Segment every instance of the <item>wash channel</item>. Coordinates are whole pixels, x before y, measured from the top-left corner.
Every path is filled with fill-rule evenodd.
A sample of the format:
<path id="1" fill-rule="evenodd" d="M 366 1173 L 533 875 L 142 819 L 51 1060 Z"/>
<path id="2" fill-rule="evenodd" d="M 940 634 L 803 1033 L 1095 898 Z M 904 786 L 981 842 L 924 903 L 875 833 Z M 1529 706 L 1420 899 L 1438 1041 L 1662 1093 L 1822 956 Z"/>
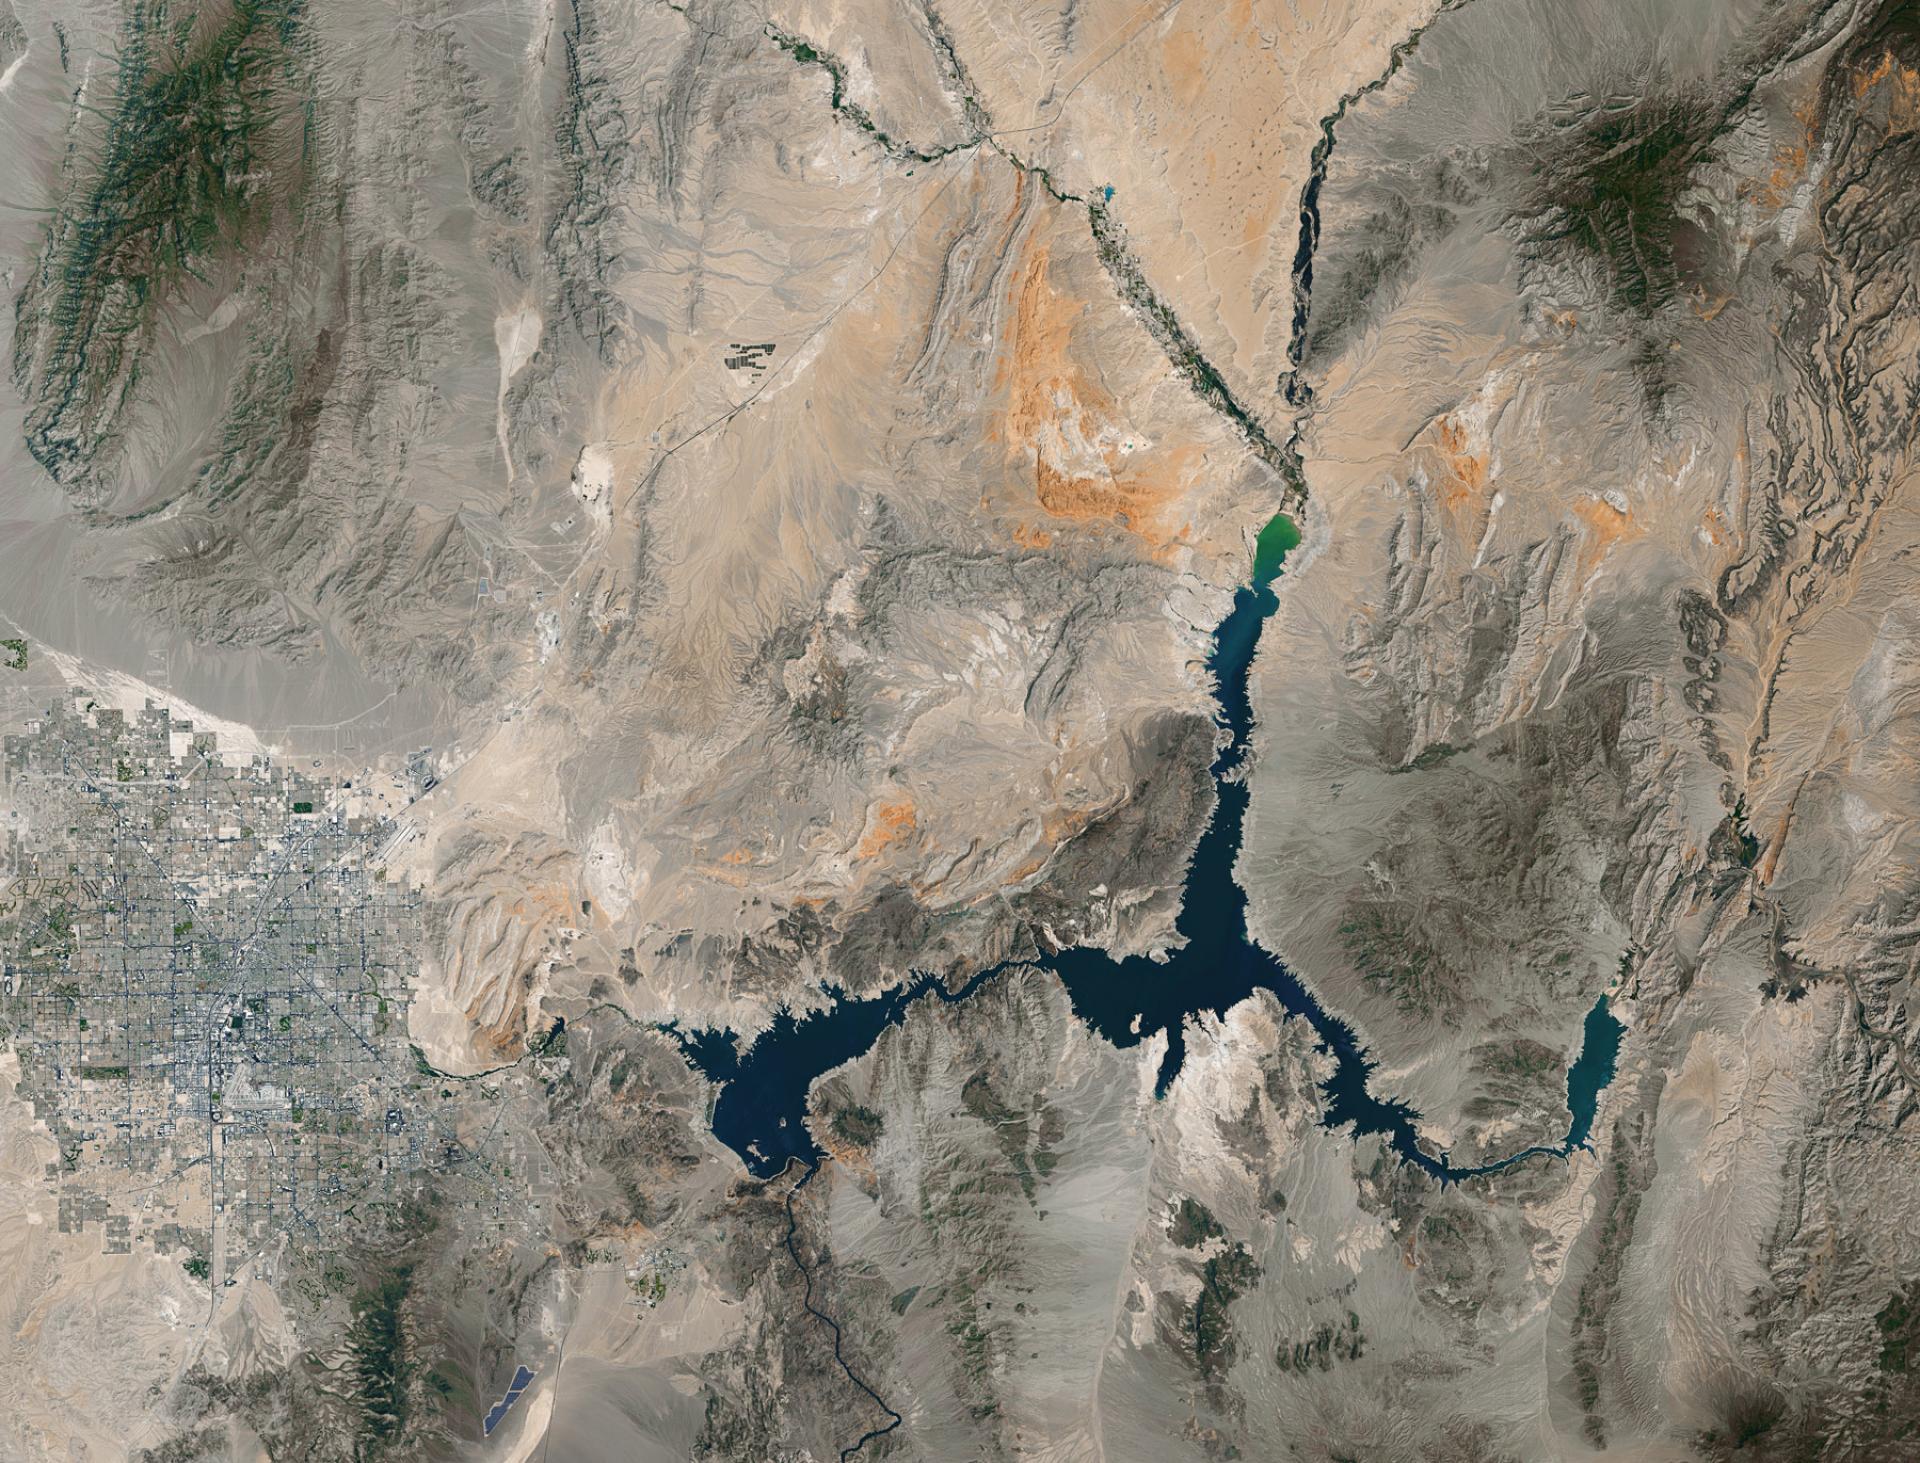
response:
<path id="1" fill-rule="evenodd" d="M 1222 1012 L 1261 988 L 1274 993 L 1288 1014 L 1307 1021 L 1336 1066 L 1322 1088 L 1325 1126 L 1385 1136 L 1395 1153 L 1446 1183 L 1488 1174 L 1537 1156 L 1563 1157 L 1587 1145 L 1599 1095 L 1612 1078 L 1623 1029 L 1603 995 L 1585 1020 L 1582 1050 L 1568 1073 L 1569 1132 L 1560 1144 L 1529 1147 L 1490 1164 L 1459 1168 L 1420 1145 L 1414 1108 L 1371 1091 L 1374 1064 L 1348 1025 L 1328 1013 L 1294 975 L 1248 936 L 1245 893 L 1233 875 L 1249 799 L 1249 785 L 1235 775 L 1247 756 L 1252 728 L 1249 677 L 1261 627 L 1279 603 L 1270 587 L 1300 536 L 1292 520 L 1281 514 L 1258 537 L 1252 582 L 1238 590 L 1231 611 L 1217 628 L 1208 664 L 1218 688 L 1220 722 L 1230 735 L 1212 765 L 1218 802 L 1187 873 L 1177 929 L 1186 942 L 1163 962 L 1075 947 L 1031 962 L 1062 980 L 1077 1015 L 1109 1042 L 1125 1048 L 1164 1030 L 1170 1039 L 1157 1076 L 1163 1095 L 1185 1058 L 1183 1021 L 1201 1011 Z M 822 1154 L 804 1124 L 809 1088 L 817 1078 L 864 1053 L 921 998 L 958 1003 L 1008 967 L 984 971 L 955 991 L 928 975 L 873 998 L 838 998 L 832 1007 L 797 1017 L 786 1010 L 744 1051 L 731 1033 L 671 1030 L 688 1059 L 719 1088 L 712 1129 L 761 1178 L 773 1177 L 795 1160 L 813 1168 Z"/>

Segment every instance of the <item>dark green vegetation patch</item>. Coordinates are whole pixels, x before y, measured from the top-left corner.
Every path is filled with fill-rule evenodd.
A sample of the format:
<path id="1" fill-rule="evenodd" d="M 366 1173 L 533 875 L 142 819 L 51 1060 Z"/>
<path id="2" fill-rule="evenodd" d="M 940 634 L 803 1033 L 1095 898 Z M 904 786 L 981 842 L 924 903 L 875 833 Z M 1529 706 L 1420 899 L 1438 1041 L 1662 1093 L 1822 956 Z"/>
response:
<path id="1" fill-rule="evenodd" d="M 966 1111 L 991 1129 L 995 1140 L 1030 1205 L 1037 1200 L 1038 1180 L 1049 1176 L 1058 1165 L 1056 1146 L 1064 1137 L 1066 1129 L 1056 1113 L 1037 1103 L 1032 1114 L 1009 1107 L 995 1092 L 986 1071 L 976 1072 L 962 1087 L 962 1104 Z"/>
<path id="2" fill-rule="evenodd" d="M 1192 1342 L 1196 1361 L 1203 1375 L 1213 1380 L 1224 1377 L 1238 1351 L 1227 1308 L 1257 1282 L 1263 1272 L 1244 1245 L 1237 1243 L 1205 1263 L 1202 1273 L 1202 1291 L 1194 1303 L 1191 1315 Z"/>
<path id="3" fill-rule="evenodd" d="M 1206 1207 L 1191 1198 L 1183 1198 L 1175 1210 L 1169 1228 L 1169 1235 L 1174 1243 L 1184 1248 L 1197 1249 L 1212 1239 L 1224 1238 L 1224 1230 Z"/>
<path id="4" fill-rule="evenodd" d="M 1699 246 L 1698 231 L 1681 210 L 1680 197 L 1723 122 L 1722 110 L 1704 95 L 1679 93 L 1643 96 L 1582 97 L 1547 116 L 1534 136 L 1525 139 L 1533 196 L 1527 211 L 1526 245 L 1536 252 L 1562 247 L 1597 264 L 1605 277 L 1609 298 L 1617 308 L 1634 315 L 1649 315 L 1672 301 L 1688 273 L 1689 251 Z"/>
<path id="5" fill-rule="evenodd" d="M 885 1124 L 882 1114 L 858 1104 L 851 1104 L 835 1111 L 832 1121 L 833 1131 L 843 1140 L 861 1147 L 870 1147 L 883 1133 Z"/>
<path id="6" fill-rule="evenodd" d="M 18 335 L 14 372 L 30 402 L 26 439 L 35 456 L 58 481 L 73 483 L 90 469 L 95 435 L 128 398 L 154 307 L 183 278 L 203 279 L 208 262 L 257 238 L 278 199 L 291 196 L 298 183 L 306 115 L 296 82 L 302 0 L 240 0 L 195 11 L 149 0 L 130 13 L 96 164 L 77 179 L 54 223 L 38 270 L 22 296 L 20 314 L 38 325 Z"/>
<path id="7" fill-rule="evenodd" d="M 1875 1318 L 1881 1343 L 1878 1359 L 1879 1369 L 1884 1372 L 1903 1374 L 1913 1370 L 1920 1361 L 1920 1280 L 1893 1294 Z"/>
<path id="8" fill-rule="evenodd" d="M 382 1443 L 397 1437 L 406 1421 L 410 1364 L 404 1334 L 402 1309 L 410 1288 L 413 1266 L 405 1262 L 391 1268 L 361 1291 L 353 1302 L 354 1320 L 348 1336 L 352 1371 L 367 1436 Z"/>
<path id="9" fill-rule="evenodd" d="M 1340 1323 L 1323 1322 L 1307 1334 L 1282 1340 L 1276 1348 L 1275 1363 L 1282 1372 L 1303 1373 L 1313 1368 L 1327 1372 L 1338 1362 L 1359 1360 L 1365 1353 L 1366 1340 L 1357 1313 L 1349 1311 Z"/>
<path id="10" fill-rule="evenodd" d="M 1401 1014 L 1415 1019 L 1434 1019 L 1449 1025 L 1457 1023 L 1464 1005 L 1465 979 L 1438 945 L 1426 938 L 1423 924 L 1400 900 L 1365 898 L 1350 901 L 1338 931 L 1344 948 L 1356 971 L 1374 988 L 1391 997 Z"/>
<path id="11" fill-rule="evenodd" d="M 1618 1294 L 1642 1199 L 1652 1183 L 1657 1168 L 1651 1136 L 1653 1113 L 1640 1113 L 1630 1127 L 1624 1119 L 1615 1122 L 1609 1148 L 1609 1164 L 1597 1189 L 1597 1252 L 1579 1288 L 1577 1308 L 1570 1327 L 1572 1375 L 1582 1415 L 1583 1435 L 1596 1448 L 1606 1447 L 1605 1427 L 1600 1410 L 1602 1381 L 1609 1368 L 1611 1342 L 1607 1322 Z"/>

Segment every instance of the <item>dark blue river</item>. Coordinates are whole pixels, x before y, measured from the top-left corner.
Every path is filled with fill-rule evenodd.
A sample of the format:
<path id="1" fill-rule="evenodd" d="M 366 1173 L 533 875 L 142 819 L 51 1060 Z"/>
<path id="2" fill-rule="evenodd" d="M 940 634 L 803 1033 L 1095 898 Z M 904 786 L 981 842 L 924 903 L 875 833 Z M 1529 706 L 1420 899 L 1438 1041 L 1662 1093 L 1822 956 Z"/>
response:
<path id="1" fill-rule="evenodd" d="M 1157 1077 L 1162 1094 L 1184 1061 L 1183 1021 L 1200 1011 L 1222 1012 L 1259 989 L 1271 991 L 1289 1014 L 1307 1021 L 1337 1066 L 1322 1088 L 1326 1126 L 1385 1136 L 1397 1155 L 1445 1182 L 1491 1173 L 1536 1156 L 1562 1157 L 1587 1145 L 1599 1094 L 1612 1079 L 1623 1027 L 1610 1013 L 1604 995 L 1586 1017 L 1582 1050 L 1568 1074 L 1569 1133 L 1560 1145 L 1531 1147 L 1491 1164 L 1457 1168 L 1419 1142 L 1415 1109 L 1371 1091 L 1374 1064 L 1346 1024 L 1328 1013 L 1283 964 L 1248 938 L 1245 894 L 1233 874 L 1250 793 L 1237 774 L 1247 754 L 1253 724 L 1248 679 L 1261 627 L 1278 604 L 1270 586 L 1299 533 L 1285 516 L 1276 518 L 1258 539 L 1252 583 L 1238 591 L 1231 611 L 1216 631 L 1209 666 L 1218 688 L 1219 719 L 1227 738 L 1212 767 L 1218 802 L 1188 871 L 1177 928 L 1187 942 L 1163 963 L 1075 947 L 1037 962 L 1063 982 L 1077 1015 L 1115 1046 L 1129 1047 L 1165 1029 L 1170 1040 Z M 669 1027 L 690 1061 L 719 1088 L 712 1129 L 761 1178 L 776 1176 L 793 1159 L 812 1167 L 822 1156 L 803 1123 L 808 1091 L 816 1078 L 863 1053 L 920 998 L 962 1001 L 1004 967 L 982 973 L 954 992 L 929 975 L 877 997 L 851 1000 L 838 991 L 830 1008 L 797 1019 L 787 1010 L 744 1052 L 730 1032 L 689 1032 Z"/>

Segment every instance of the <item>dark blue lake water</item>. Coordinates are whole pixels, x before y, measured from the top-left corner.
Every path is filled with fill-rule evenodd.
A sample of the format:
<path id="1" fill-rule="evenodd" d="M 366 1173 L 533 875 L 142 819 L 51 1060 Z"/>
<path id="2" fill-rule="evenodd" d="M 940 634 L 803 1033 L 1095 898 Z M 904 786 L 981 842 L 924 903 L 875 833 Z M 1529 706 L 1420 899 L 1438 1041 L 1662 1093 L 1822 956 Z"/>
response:
<path id="1" fill-rule="evenodd" d="M 1457 1168 L 1419 1143 L 1416 1110 L 1370 1089 L 1374 1066 L 1348 1025 L 1328 1013 L 1284 965 L 1248 938 L 1245 895 L 1233 873 L 1248 804 L 1248 787 L 1234 776 L 1246 758 L 1252 727 L 1249 674 L 1261 627 L 1278 604 L 1270 586 L 1299 533 L 1283 516 L 1259 536 L 1252 583 L 1238 591 L 1231 612 L 1216 630 L 1209 665 L 1218 689 L 1219 719 L 1228 736 L 1212 767 L 1219 801 L 1188 870 L 1177 928 L 1187 943 L 1163 963 L 1076 947 L 1037 962 L 1063 982 L 1077 1015 L 1114 1046 L 1130 1047 L 1164 1029 L 1170 1040 L 1157 1077 L 1162 1094 L 1184 1061 L 1183 1021 L 1192 1014 L 1224 1011 L 1260 988 L 1273 992 L 1288 1013 L 1308 1022 L 1337 1067 L 1322 1089 L 1326 1126 L 1385 1136 L 1396 1154 L 1446 1182 L 1491 1173 L 1536 1156 L 1563 1156 L 1587 1144 L 1599 1094 L 1612 1079 L 1622 1028 L 1602 996 L 1586 1018 L 1582 1050 L 1568 1073 L 1569 1133 L 1560 1145 L 1529 1148 L 1491 1164 Z M 744 1052 L 730 1032 L 689 1032 L 669 1028 L 694 1066 L 720 1086 L 712 1129 L 759 1177 L 773 1177 L 795 1159 L 812 1166 L 821 1155 L 804 1125 L 808 1089 L 816 1078 L 867 1051 L 885 1028 L 901 1020 L 915 999 L 963 1000 L 1000 972 L 995 968 L 951 992 L 930 975 L 874 998 L 850 999 L 838 991 L 830 1008 L 797 1019 L 786 1011 Z"/>

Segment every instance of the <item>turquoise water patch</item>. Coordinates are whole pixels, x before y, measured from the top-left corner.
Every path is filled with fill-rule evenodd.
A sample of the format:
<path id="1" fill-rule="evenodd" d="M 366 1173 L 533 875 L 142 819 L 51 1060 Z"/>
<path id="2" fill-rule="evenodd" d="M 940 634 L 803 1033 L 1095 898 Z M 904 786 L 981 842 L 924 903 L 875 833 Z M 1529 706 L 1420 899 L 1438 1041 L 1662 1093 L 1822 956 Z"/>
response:
<path id="1" fill-rule="evenodd" d="M 1253 580 L 1255 588 L 1263 588 L 1276 577 L 1287 554 L 1300 544 L 1302 536 L 1298 527 L 1287 514 L 1277 514 L 1261 531 L 1256 541 Z"/>
<path id="2" fill-rule="evenodd" d="M 1587 1147 L 1600 1093 L 1611 1083 L 1615 1075 L 1618 1052 L 1626 1027 L 1610 1013 L 1608 996 L 1602 995 L 1585 1018 L 1581 1051 L 1567 1074 L 1568 1104 L 1573 1118 L 1565 1144 L 1566 1151 Z"/>

